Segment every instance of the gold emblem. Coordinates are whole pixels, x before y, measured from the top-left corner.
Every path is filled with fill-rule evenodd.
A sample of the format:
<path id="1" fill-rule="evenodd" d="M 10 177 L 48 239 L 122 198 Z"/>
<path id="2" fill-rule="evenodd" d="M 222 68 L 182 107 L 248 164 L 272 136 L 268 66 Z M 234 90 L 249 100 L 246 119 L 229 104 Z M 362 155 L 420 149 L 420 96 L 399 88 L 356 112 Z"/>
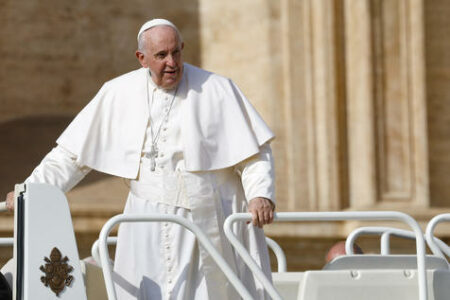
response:
<path id="1" fill-rule="evenodd" d="M 46 264 L 40 266 L 40 270 L 44 272 L 46 275 L 41 277 L 41 281 L 43 282 L 46 287 L 50 286 L 51 290 L 58 296 L 60 292 L 64 290 L 65 286 L 70 286 L 70 285 L 74 277 L 68 274 L 73 270 L 73 267 L 67 264 L 68 259 L 66 255 L 63 259 L 61 252 L 55 247 L 51 250 L 50 258 L 44 257 Z"/>

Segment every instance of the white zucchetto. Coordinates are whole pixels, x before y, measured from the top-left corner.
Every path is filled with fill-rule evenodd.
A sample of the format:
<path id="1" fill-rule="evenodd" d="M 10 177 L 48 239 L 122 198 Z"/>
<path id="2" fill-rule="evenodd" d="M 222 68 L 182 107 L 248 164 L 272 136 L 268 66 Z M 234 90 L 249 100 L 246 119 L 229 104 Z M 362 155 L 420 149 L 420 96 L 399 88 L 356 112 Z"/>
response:
<path id="1" fill-rule="evenodd" d="M 153 27 L 160 26 L 169 26 L 175 29 L 178 35 L 179 35 L 179 32 L 177 27 L 171 22 L 165 19 L 152 19 L 143 24 L 138 33 L 137 37 L 138 43 L 139 41 L 140 35 L 147 30 Z"/>

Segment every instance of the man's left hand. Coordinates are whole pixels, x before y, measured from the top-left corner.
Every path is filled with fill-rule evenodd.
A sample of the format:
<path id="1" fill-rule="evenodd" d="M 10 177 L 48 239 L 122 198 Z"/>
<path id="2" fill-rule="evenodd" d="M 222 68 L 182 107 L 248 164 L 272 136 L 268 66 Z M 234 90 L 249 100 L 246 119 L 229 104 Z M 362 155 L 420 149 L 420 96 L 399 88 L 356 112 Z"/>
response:
<path id="1" fill-rule="evenodd" d="M 252 221 L 253 225 L 261 228 L 265 225 L 273 222 L 273 217 L 275 206 L 272 201 L 266 198 L 258 197 L 252 199 L 249 203 L 248 210 L 252 215 Z"/>

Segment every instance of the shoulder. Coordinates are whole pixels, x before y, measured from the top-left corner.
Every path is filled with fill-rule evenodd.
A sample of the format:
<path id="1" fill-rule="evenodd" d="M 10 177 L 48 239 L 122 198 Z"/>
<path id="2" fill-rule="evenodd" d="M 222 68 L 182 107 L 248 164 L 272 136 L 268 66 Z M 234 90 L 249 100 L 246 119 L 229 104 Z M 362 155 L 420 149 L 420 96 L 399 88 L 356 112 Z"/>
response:
<path id="1" fill-rule="evenodd" d="M 234 84 L 231 79 L 221 75 L 211 72 L 189 64 L 185 63 L 184 66 L 186 74 L 188 78 L 189 84 L 195 86 L 200 86 L 203 88 L 215 88 L 213 89 L 229 87 Z"/>
<path id="2" fill-rule="evenodd" d="M 111 89 L 121 88 L 125 86 L 129 89 L 132 85 L 137 84 L 143 79 L 145 80 L 146 69 L 142 68 L 139 69 L 123 74 L 110 80 L 106 82 L 105 81 L 104 87 Z"/>

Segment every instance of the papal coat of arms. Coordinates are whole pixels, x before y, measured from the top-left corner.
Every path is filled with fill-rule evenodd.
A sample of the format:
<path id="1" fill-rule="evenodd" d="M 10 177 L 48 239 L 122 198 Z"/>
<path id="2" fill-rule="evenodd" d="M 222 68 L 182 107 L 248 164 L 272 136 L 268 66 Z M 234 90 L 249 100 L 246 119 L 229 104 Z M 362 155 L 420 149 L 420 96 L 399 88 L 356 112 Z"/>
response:
<path id="1" fill-rule="evenodd" d="M 50 286 L 51 290 L 58 296 L 60 292 L 64 290 L 65 286 L 70 286 L 70 285 L 74 277 L 68 274 L 74 269 L 66 262 L 69 260 L 66 255 L 63 259 L 61 252 L 55 247 L 51 250 L 50 259 L 48 257 L 44 257 L 46 264 L 40 266 L 40 270 L 44 272 L 46 276 L 42 276 L 41 279 L 45 286 Z"/>

